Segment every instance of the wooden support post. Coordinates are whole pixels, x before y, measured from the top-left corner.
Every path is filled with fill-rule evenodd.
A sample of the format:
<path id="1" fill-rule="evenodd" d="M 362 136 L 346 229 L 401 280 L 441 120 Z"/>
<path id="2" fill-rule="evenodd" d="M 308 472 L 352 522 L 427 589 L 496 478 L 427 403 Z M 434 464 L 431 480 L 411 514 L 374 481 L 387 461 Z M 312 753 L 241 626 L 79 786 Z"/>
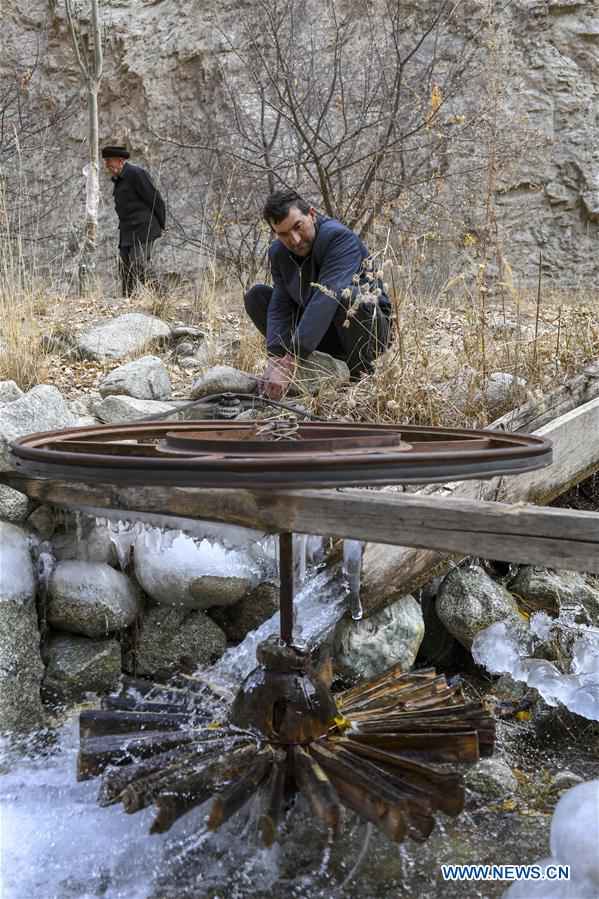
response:
<path id="1" fill-rule="evenodd" d="M 293 633 L 293 588 L 294 580 L 293 557 L 293 534 L 289 532 L 284 532 L 279 535 L 279 559 L 280 581 L 280 639 L 287 645 L 291 645 Z"/>

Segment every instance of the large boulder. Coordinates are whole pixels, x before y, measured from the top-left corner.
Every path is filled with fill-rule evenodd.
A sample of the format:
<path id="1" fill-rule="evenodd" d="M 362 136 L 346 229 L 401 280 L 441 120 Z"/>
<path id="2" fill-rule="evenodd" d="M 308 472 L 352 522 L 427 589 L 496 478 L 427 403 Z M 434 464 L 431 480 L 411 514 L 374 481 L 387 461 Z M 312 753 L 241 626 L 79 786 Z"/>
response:
<path id="1" fill-rule="evenodd" d="M 145 532 L 137 536 L 134 547 L 135 574 L 144 591 L 158 604 L 173 606 L 182 606 L 193 609 L 204 609 L 216 605 L 226 605 L 239 600 L 251 584 L 255 567 L 246 554 L 232 550 L 228 551 L 218 544 L 214 545 L 206 539 L 199 541 L 180 533 L 162 533 L 156 530 Z"/>
<path id="2" fill-rule="evenodd" d="M 38 726 L 43 717 L 40 695 L 40 687 L 44 671 L 40 650 L 40 638 L 35 600 L 35 579 L 27 535 L 22 529 L 10 524 L 0 522 L 0 731 L 27 730 Z"/>
<path id="3" fill-rule="evenodd" d="M 105 564 L 80 561 L 64 561 L 57 564 L 49 580 L 48 591 L 47 620 L 56 629 L 95 638 L 104 637 L 116 631 L 128 627 L 142 611 L 142 601 L 139 589 L 128 577 Z"/>
<path id="4" fill-rule="evenodd" d="M 38 385 L 16 400 L 0 405 L 0 470 L 9 470 L 13 467 L 9 459 L 9 443 L 15 439 L 30 433 L 48 430 L 55 430 L 75 426 L 77 422 L 64 398 L 58 389 L 49 385 Z"/>
<path id="5" fill-rule="evenodd" d="M 178 420 L 177 410 L 181 404 L 154 400 L 140 399 L 122 395 L 108 396 L 94 407 L 94 414 L 101 422 L 110 423 L 124 423 L 146 418 L 157 415 L 166 415 L 169 411 L 173 413 L 170 420 L 174 421 Z"/>
<path id="6" fill-rule="evenodd" d="M 115 688 L 121 673 L 121 646 L 116 639 L 92 640 L 84 637 L 67 634 L 52 634 L 46 647 L 47 667 L 43 686 L 45 696 L 52 700 L 65 701 L 74 701 L 82 698 L 87 693 L 108 693 Z"/>
<path id="7" fill-rule="evenodd" d="M 313 351 L 307 359 L 298 361 L 293 379 L 293 389 L 304 393 L 315 394 L 324 386 L 340 386 L 350 383 L 350 370 L 344 361 L 319 351 Z"/>
<path id="8" fill-rule="evenodd" d="M 190 393 L 193 399 L 197 399 L 214 394 L 226 392 L 249 394 L 256 393 L 257 379 L 230 366 L 220 365 L 211 368 L 197 380 L 193 382 Z"/>
<path id="9" fill-rule="evenodd" d="M 171 384 L 167 369 L 158 357 L 150 355 L 139 358 L 120 366 L 109 373 L 101 382 L 99 386 L 99 391 L 102 397 L 124 395 L 144 400 L 168 400 L 171 395 Z"/>
<path id="10" fill-rule="evenodd" d="M 78 341 L 78 350 L 85 357 L 101 361 L 109 359 L 122 359 L 130 355 L 142 352 L 145 348 L 170 339 L 171 334 L 170 327 L 157 317 L 140 313 L 127 313 L 107 321 L 103 322 L 80 335 Z"/>
<path id="11" fill-rule="evenodd" d="M 594 626 L 599 626 L 599 587 L 595 586 L 581 573 L 564 570 L 553 571 L 523 564 L 519 569 L 517 575 L 510 583 L 509 588 L 511 592 L 521 598 L 528 611 L 544 609 L 559 615 L 560 607 L 580 604 L 585 608 Z"/>
<path id="12" fill-rule="evenodd" d="M 184 608 L 168 608 L 164 606 L 156 606 L 148 609 L 143 619 L 136 643 L 135 654 L 135 670 L 137 674 L 145 676 L 166 676 L 175 671 L 192 671 L 201 666 L 212 663 L 222 655 L 226 647 L 226 637 L 222 629 L 202 611 L 190 611 Z"/>
<path id="13" fill-rule="evenodd" d="M 345 618 L 337 625 L 333 641 L 334 666 L 343 674 L 353 679 L 369 679 L 380 674 L 392 665 L 400 664 L 403 671 L 407 671 L 412 667 L 424 634 L 424 624 L 420 606 L 413 596 L 407 594 L 394 603 L 359 621 Z"/>
<path id="14" fill-rule="evenodd" d="M 436 611 L 439 619 L 450 633 L 469 650 L 476 634 L 492 624 L 509 618 L 520 621 L 517 602 L 508 590 L 491 579 L 479 565 L 455 566 L 445 578 L 438 591 L 436 605 Z"/>

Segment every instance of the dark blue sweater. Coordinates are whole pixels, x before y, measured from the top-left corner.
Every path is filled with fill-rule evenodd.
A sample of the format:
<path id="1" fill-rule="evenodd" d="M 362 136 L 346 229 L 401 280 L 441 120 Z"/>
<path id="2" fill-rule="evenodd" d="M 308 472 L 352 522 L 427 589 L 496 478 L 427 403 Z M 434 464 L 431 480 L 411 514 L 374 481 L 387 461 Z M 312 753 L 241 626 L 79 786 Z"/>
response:
<path id="1" fill-rule="evenodd" d="M 318 215 L 316 236 L 309 256 L 303 258 L 295 256 L 278 240 L 274 241 L 268 251 L 273 281 L 273 293 L 268 308 L 267 333 L 267 351 L 273 355 L 284 355 L 292 346 L 299 357 L 306 357 L 318 347 L 336 316 L 341 322 L 346 316 L 340 301 L 341 292 L 352 285 L 352 277 L 359 272 L 363 261 L 369 254 L 361 239 L 339 221 Z M 336 299 L 313 287 L 314 283 L 322 284 L 336 295 Z M 381 309 L 390 304 L 388 299 L 384 294 L 381 298 Z"/>

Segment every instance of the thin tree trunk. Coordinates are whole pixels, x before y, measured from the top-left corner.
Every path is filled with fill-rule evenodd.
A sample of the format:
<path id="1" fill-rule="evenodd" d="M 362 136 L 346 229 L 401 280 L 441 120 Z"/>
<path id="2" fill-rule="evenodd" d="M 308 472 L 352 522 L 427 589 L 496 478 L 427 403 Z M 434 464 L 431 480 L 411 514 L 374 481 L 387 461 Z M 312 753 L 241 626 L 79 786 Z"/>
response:
<path id="1" fill-rule="evenodd" d="M 82 294 L 89 293 L 96 284 L 96 262 L 99 192 L 98 106 L 98 96 L 102 73 L 103 60 L 98 0 L 91 0 L 91 30 L 92 52 L 91 59 L 79 30 L 73 13 L 72 0 L 64 0 L 71 38 L 75 55 L 87 93 L 89 161 L 85 169 L 86 181 L 86 197 L 85 226 L 79 261 L 79 287 Z"/>

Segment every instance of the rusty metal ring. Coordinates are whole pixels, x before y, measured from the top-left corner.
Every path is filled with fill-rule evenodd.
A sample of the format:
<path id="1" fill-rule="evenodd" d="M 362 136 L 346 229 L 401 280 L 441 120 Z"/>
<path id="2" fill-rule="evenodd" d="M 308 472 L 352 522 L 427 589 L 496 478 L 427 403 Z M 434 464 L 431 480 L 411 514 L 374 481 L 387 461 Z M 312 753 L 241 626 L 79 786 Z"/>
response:
<path id="1" fill-rule="evenodd" d="M 216 422 L 198 421 L 95 426 L 32 434 L 14 441 L 10 448 L 17 470 L 36 476 L 86 482 L 207 487 L 237 487 L 251 489 L 337 487 L 436 482 L 514 474 L 551 465 L 553 455 L 550 442 L 540 437 L 485 430 L 339 422 L 312 422 L 301 424 L 292 440 L 270 440 L 257 434 L 257 422 Z"/>

